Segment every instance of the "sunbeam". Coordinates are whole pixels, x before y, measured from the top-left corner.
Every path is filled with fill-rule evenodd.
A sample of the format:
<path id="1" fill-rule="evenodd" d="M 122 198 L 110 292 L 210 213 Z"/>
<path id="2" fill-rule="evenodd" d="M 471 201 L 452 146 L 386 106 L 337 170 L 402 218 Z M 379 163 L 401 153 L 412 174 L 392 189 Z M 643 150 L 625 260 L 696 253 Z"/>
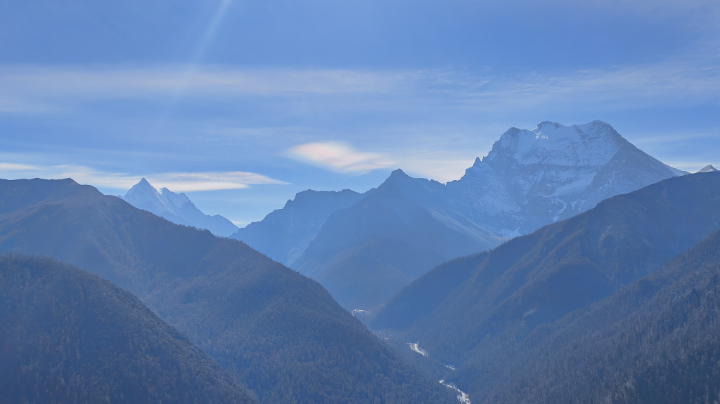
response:
<path id="1" fill-rule="evenodd" d="M 182 97 L 189 84 L 192 80 L 196 73 L 204 55 L 217 33 L 233 0 L 220 0 L 218 7 L 203 34 L 193 53 L 189 64 L 187 64 L 173 94 L 161 116 L 157 126 L 157 132 L 162 132 L 168 119 L 171 117 L 177 104 Z"/>

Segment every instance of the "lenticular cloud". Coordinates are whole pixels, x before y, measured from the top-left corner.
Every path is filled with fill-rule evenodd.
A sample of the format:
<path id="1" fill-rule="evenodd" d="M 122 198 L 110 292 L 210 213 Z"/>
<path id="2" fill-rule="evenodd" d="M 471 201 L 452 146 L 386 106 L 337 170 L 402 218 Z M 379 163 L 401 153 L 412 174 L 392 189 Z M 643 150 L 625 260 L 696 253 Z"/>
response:
<path id="1" fill-rule="evenodd" d="M 349 143 L 341 142 L 317 142 L 299 145 L 291 148 L 288 152 L 292 158 L 336 171 L 350 173 L 363 173 L 376 169 L 389 167 L 395 163 L 381 154 L 373 153 L 361 152 L 354 149 Z"/>

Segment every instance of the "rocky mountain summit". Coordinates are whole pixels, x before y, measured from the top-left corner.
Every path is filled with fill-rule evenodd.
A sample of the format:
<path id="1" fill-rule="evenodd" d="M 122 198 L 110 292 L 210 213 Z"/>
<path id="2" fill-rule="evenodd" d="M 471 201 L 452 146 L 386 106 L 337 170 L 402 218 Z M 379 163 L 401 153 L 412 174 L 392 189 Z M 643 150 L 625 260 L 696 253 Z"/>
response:
<path id="1" fill-rule="evenodd" d="M 146 179 L 142 178 L 140 182 L 133 186 L 122 198 L 136 208 L 145 210 L 174 223 L 206 229 L 218 236 L 229 236 L 239 230 L 232 222 L 220 215 L 206 215 L 196 207 L 184 193 L 175 193 L 164 187 L 159 191 L 152 186 Z"/>
<path id="2" fill-rule="evenodd" d="M 486 157 L 477 159 L 461 179 L 447 184 L 448 199 L 460 215 L 466 216 L 496 234 L 511 237 L 531 232 L 544 225 L 565 219 L 592 208 L 599 202 L 615 195 L 631 192 L 661 180 L 686 173 L 663 164 L 635 147 L 604 121 L 594 121 L 584 125 L 565 126 L 551 122 L 541 122 L 532 130 L 509 129 L 500 137 Z"/>

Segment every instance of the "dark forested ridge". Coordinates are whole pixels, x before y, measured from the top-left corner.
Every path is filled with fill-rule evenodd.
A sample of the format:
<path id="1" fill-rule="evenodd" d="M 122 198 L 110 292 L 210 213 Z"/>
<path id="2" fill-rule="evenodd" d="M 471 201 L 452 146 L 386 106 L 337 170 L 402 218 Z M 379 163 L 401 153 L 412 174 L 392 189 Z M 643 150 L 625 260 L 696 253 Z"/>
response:
<path id="1" fill-rule="evenodd" d="M 555 322 L 570 312 L 607 297 L 622 287 L 656 270 L 676 255 L 684 252 L 720 227 L 720 173 L 704 173 L 669 179 L 634 192 L 608 199 L 589 211 L 559 223 L 547 226 L 529 235 L 514 239 L 487 253 L 453 260 L 437 267 L 405 289 L 389 302 L 371 325 L 374 329 L 393 329 L 385 335 L 395 335 L 401 345 L 408 341 L 419 342 L 434 358 L 458 368 L 457 372 L 448 372 L 447 379 L 458 381 L 461 389 L 483 397 L 480 386 L 491 386 L 500 373 L 494 366 L 509 358 L 497 359 L 499 354 L 511 356 L 521 341 L 538 326 Z"/>
<path id="2" fill-rule="evenodd" d="M 502 375 L 491 388 L 485 402 L 492 403 L 630 403 L 714 403 L 720 401 L 720 232 L 716 232 L 687 253 L 674 259 L 661 269 L 633 283 L 588 309 L 575 312 L 556 324 L 539 328 L 531 334 L 513 355 L 514 360 L 505 363 Z"/>
<path id="3" fill-rule="evenodd" d="M 232 370 L 257 396 L 261 402 L 283 403 L 300 402 L 304 403 L 447 402 L 453 399 L 447 390 L 409 365 L 334 301 L 322 286 L 256 252 L 237 240 L 216 238 L 206 231 L 175 225 L 148 212 L 136 209 L 118 198 L 102 195 L 92 187 L 79 185 L 71 180 L 0 181 L 0 250 L 52 256 L 97 274 L 131 291 L 166 321 L 180 330 L 225 367 Z"/>
<path id="4" fill-rule="evenodd" d="M 145 403 L 189 403 L 250 403 L 255 402 L 228 372 L 176 330 L 166 324 L 142 304 L 136 297 L 105 280 L 50 258 L 0 257 L 0 404 L 27 403 L 49 404 L 94 403 L 102 402 L 136 404 Z"/>

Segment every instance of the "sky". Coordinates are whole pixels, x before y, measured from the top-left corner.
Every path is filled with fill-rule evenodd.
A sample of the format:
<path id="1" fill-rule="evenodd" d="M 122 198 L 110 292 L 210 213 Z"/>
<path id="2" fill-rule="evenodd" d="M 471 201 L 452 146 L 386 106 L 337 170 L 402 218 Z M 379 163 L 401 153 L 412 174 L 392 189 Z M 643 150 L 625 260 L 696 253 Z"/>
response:
<path id="1" fill-rule="evenodd" d="M 393 169 L 401 168 L 410 175 L 445 182 L 460 178 L 474 160 L 487 154 L 496 140 L 510 127 L 529 129 L 546 120 L 572 126 L 598 119 L 610 123 L 620 134 L 647 153 L 676 168 L 693 172 L 710 163 L 720 167 L 720 1 L 628 0 L 583 1 L 459 0 L 124 0 L 3 0 L 0 4 L 0 178 L 71 178 L 112 195 L 121 195 L 144 176 L 155 186 L 186 193 L 204 213 L 223 215 L 240 226 L 259 220 L 304 189 L 365 191 L 381 184 Z"/>

